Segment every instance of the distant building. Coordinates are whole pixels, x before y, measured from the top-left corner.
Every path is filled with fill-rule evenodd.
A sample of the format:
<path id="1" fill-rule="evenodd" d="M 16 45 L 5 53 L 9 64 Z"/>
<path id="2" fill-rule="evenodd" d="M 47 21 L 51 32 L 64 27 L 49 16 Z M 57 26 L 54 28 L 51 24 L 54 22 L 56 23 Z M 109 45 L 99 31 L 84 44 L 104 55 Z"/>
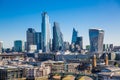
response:
<path id="1" fill-rule="evenodd" d="M 99 57 L 103 52 L 103 43 L 104 35 L 104 31 L 100 29 L 89 29 L 89 33 L 90 43 L 90 51 L 91 53 L 95 53 L 98 54 Z"/>
<path id="2" fill-rule="evenodd" d="M 37 46 L 37 51 L 40 52 L 38 51 L 42 49 L 42 43 L 41 36 L 41 32 L 36 32 L 35 35 L 35 43 Z"/>
<path id="3" fill-rule="evenodd" d="M 29 52 L 32 53 L 38 52 L 37 51 L 37 45 L 30 45 L 29 48 Z"/>
<path id="4" fill-rule="evenodd" d="M 17 52 L 23 52 L 24 50 L 24 42 L 20 40 L 16 40 L 15 42 L 14 40 L 14 51 Z"/>
<path id="5" fill-rule="evenodd" d="M 102 68 L 101 72 L 98 73 L 98 79 L 101 80 L 119 80 L 120 78 L 120 73 L 119 75 L 120 71 L 120 68 L 119 67 L 109 66 L 107 67 Z"/>
<path id="6" fill-rule="evenodd" d="M 42 15 L 42 22 L 41 26 L 42 38 L 42 51 L 45 52 L 50 52 L 50 46 L 51 42 L 50 35 L 50 26 L 49 17 L 46 12 L 43 12 Z"/>
<path id="7" fill-rule="evenodd" d="M 58 23 L 54 22 L 53 31 L 53 43 L 52 41 L 53 45 L 52 48 L 53 46 L 53 51 L 56 51 L 63 50 L 63 35 L 60 30 L 59 25 Z"/>
<path id="8" fill-rule="evenodd" d="M 69 42 L 64 42 L 64 49 L 65 51 L 70 49 L 70 45 Z"/>
<path id="9" fill-rule="evenodd" d="M 107 51 L 108 49 L 108 44 L 103 44 L 103 51 Z"/>
<path id="10" fill-rule="evenodd" d="M 80 50 L 83 49 L 83 37 L 77 37 L 76 43 L 74 43 L 80 47 Z"/>
<path id="11" fill-rule="evenodd" d="M 104 44 L 103 47 L 103 51 L 112 51 L 114 47 L 113 48 L 113 44 Z"/>
<path id="12" fill-rule="evenodd" d="M 2 53 L 3 45 L 3 41 L 0 41 L 0 53 Z"/>
<path id="13" fill-rule="evenodd" d="M 18 68 L 14 66 L 0 66 L 0 80 L 18 80 L 23 77 L 23 70 L 20 68 Z"/>
<path id="14" fill-rule="evenodd" d="M 86 45 L 86 50 L 90 51 L 88 50 L 90 50 L 90 45 Z"/>
<path id="15" fill-rule="evenodd" d="M 114 47 L 113 43 L 112 45 L 111 43 L 110 46 L 111 51 L 113 51 Z"/>
<path id="16" fill-rule="evenodd" d="M 75 44 L 73 42 L 70 46 L 70 50 L 71 52 L 75 52 Z"/>
<path id="17" fill-rule="evenodd" d="M 70 43 L 75 43 L 77 41 L 78 31 L 75 30 L 75 28 L 73 28 L 72 38 L 72 42 Z"/>
<path id="18" fill-rule="evenodd" d="M 36 31 L 32 28 L 28 28 L 27 33 L 27 51 L 29 51 L 29 46 L 31 45 L 35 45 L 35 35 Z"/>
<path id="19" fill-rule="evenodd" d="M 114 46 L 114 47 L 113 51 L 118 52 L 120 52 L 120 46 Z"/>

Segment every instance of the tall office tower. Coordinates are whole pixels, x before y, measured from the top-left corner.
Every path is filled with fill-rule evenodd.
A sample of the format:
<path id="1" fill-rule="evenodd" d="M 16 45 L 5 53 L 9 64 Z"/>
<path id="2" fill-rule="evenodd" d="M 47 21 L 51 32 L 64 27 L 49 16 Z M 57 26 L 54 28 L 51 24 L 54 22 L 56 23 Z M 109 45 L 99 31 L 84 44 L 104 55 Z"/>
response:
<path id="1" fill-rule="evenodd" d="M 31 50 L 29 49 L 30 45 L 35 45 L 35 33 L 36 31 L 32 28 L 28 28 L 27 33 L 27 51 Z"/>
<path id="2" fill-rule="evenodd" d="M 36 32 L 35 35 L 35 43 L 37 46 L 37 51 L 41 50 L 41 43 L 42 45 L 41 38 L 41 32 Z"/>
<path id="3" fill-rule="evenodd" d="M 70 49 L 70 45 L 69 42 L 64 42 L 64 49 L 63 47 L 64 51 L 65 51 Z"/>
<path id="4" fill-rule="evenodd" d="M 113 44 L 110 44 L 110 47 L 109 47 L 112 52 L 114 47 Z"/>
<path id="5" fill-rule="evenodd" d="M 90 52 L 92 53 L 96 53 L 99 58 L 103 52 L 103 43 L 104 35 L 104 31 L 100 29 L 89 29 L 89 33 L 90 45 Z"/>
<path id="6" fill-rule="evenodd" d="M 3 41 L 0 41 L 0 53 L 2 53 L 3 45 Z"/>
<path id="7" fill-rule="evenodd" d="M 56 51 L 63 50 L 63 35 L 61 31 L 60 32 L 59 24 L 56 22 L 54 22 L 53 31 L 53 43 L 52 41 L 53 45 L 52 48 L 53 46 L 53 51 Z"/>
<path id="8" fill-rule="evenodd" d="M 24 42 L 20 40 L 16 40 L 15 42 L 14 40 L 14 51 L 17 52 L 23 52 L 24 50 Z"/>
<path id="9" fill-rule="evenodd" d="M 72 39 L 72 43 L 71 41 L 72 45 L 74 43 L 75 45 L 78 35 L 78 31 L 75 30 L 75 28 L 73 28 Z"/>
<path id="10" fill-rule="evenodd" d="M 41 26 L 42 38 L 42 51 L 45 52 L 50 52 L 51 39 L 50 38 L 50 28 L 49 17 L 46 12 L 43 12 L 42 15 L 42 22 Z"/>
<path id="11" fill-rule="evenodd" d="M 81 50 L 82 48 L 83 50 L 83 37 L 81 36 L 82 37 L 77 37 L 76 42 L 75 44 L 79 46 Z"/>
<path id="12" fill-rule="evenodd" d="M 108 44 L 103 44 L 103 51 L 108 51 Z"/>

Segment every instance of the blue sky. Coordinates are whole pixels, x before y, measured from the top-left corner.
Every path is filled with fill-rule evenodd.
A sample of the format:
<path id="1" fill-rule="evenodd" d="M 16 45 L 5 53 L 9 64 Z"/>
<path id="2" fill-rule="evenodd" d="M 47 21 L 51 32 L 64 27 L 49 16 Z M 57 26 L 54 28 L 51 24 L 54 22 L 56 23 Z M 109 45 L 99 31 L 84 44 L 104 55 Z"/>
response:
<path id="1" fill-rule="evenodd" d="M 27 28 L 35 28 L 36 31 L 41 31 L 41 14 L 43 11 L 47 11 L 50 18 L 51 26 L 51 30 L 52 28 L 54 20 L 55 21 L 59 23 L 60 25 L 61 30 L 64 36 L 64 40 L 67 41 L 71 42 L 72 31 L 73 27 L 77 29 L 79 33 L 79 36 L 83 36 L 84 44 L 85 45 L 89 44 L 89 40 L 88 31 L 90 28 L 100 28 L 104 30 L 105 30 L 105 34 L 104 43 L 112 43 L 115 45 L 120 45 L 120 4 L 120 0 L 0 0 L 0 40 L 4 42 L 4 47 L 12 47 L 13 45 L 13 41 L 16 40 L 26 40 L 26 32 Z"/>

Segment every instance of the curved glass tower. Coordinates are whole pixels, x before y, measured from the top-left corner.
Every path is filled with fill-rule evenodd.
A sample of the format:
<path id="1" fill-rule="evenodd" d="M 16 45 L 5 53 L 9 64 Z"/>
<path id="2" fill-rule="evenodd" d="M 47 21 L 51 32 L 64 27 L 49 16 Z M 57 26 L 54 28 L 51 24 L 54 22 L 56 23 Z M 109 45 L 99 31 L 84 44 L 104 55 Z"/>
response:
<path id="1" fill-rule="evenodd" d="M 99 57 L 101 53 L 102 55 L 103 51 L 103 44 L 104 34 L 104 30 L 100 29 L 89 29 L 89 33 L 90 43 L 90 52 L 93 53 L 99 54 Z"/>
<path id="2" fill-rule="evenodd" d="M 75 28 L 73 28 L 72 38 L 72 42 L 70 43 L 76 43 L 78 35 L 78 31 L 75 30 Z"/>
<path id="3" fill-rule="evenodd" d="M 42 48 L 43 52 L 50 52 L 50 43 L 51 45 L 50 38 L 50 26 L 49 17 L 46 12 L 43 12 L 42 15 L 42 22 L 41 26 L 42 38 Z"/>
<path id="4" fill-rule="evenodd" d="M 60 30 L 59 25 L 57 22 L 54 22 L 53 31 L 53 51 L 56 51 L 63 50 L 63 35 Z"/>

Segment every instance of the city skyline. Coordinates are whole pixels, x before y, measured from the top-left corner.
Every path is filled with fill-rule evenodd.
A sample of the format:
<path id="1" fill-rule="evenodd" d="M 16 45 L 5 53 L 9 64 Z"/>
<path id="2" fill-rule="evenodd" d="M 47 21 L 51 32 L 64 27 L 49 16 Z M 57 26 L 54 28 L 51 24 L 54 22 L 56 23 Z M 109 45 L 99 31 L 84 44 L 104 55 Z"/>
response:
<path id="1" fill-rule="evenodd" d="M 22 40 L 26 41 L 26 30 L 29 28 L 33 28 L 38 32 L 42 31 L 41 30 L 41 22 L 42 22 L 41 18 L 41 14 L 43 11 L 47 11 L 50 19 L 50 22 L 51 26 L 50 27 L 52 31 L 53 22 L 55 21 L 59 23 L 60 25 L 61 32 L 63 32 L 63 37 L 65 41 L 69 41 L 71 43 L 72 36 L 72 32 L 73 26 L 79 32 L 79 36 L 83 36 L 83 42 L 84 46 L 88 44 L 90 44 L 89 41 L 89 35 L 88 33 L 89 29 L 94 28 L 100 28 L 104 30 L 105 30 L 105 36 L 104 43 L 112 43 L 115 45 L 120 45 L 119 39 L 120 41 L 119 35 L 120 25 L 119 20 L 120 22 L 120 15 L 119 17 L 120 11 L 120 2 L 117 0 L 93 0 L 90 1 L 86 0 L 76 0 L 74 1 L 72 0 L 68 2 L 67 0 L 65 1 L 56 1 L 54 0 L 50 1 L 44 0 L 38 1 L 40 0 L 32 1 L 34 0 L 28 1 L 29 0 L 24 1 L 24 0 L 19 1 L 11 0 L 12 1 L 6 0 L 0 0 L 0 29 L 0 41 L 3 41 L 3 44 L 5 48 L 8 47 L 12 47 L 15 40 Z M 55 6 L 50 6 L 53 5 Z"/>

